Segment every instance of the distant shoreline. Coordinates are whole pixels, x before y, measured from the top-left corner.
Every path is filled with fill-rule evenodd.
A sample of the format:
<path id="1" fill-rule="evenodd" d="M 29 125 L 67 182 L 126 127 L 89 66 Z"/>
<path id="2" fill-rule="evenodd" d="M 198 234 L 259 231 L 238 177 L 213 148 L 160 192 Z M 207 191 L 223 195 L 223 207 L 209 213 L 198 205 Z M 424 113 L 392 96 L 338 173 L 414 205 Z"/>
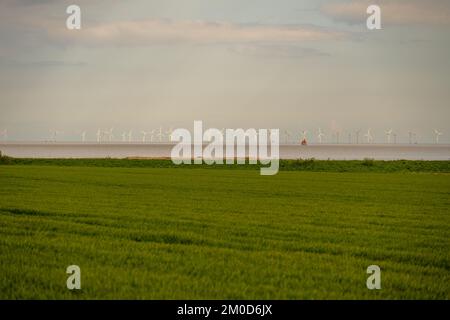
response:
<path id="1" fill-rule="evenodd" d="M 0 148 L 3 146 L 12 146 L 16 145 L 21 146 L 27 145 L 36 146 L 64 146 L 68 145 L 75 146 L 145 146 L 171 146 L 176 145 L 176 143 L 166 142 L 137 142 L 139 141 L 131 142 L 83 142 L 69 141 L 65 142 L 39 141 L 0 141 Z M 415 143 L 411 144 L 407 143 L 369 143 L 371 144 L 363 143 L 356 144 L 342 143 L 313 143 L 305 145 L 301 145 L 300 143 L 286 143 L 280 142 L 280 146 L 287 146 L 307 148 L 310 147 L 394 147 L 427 147 L 446 148 L 450 148 L 450 144 L 420 143 Z M 204 144 L 205 147 L 208 144 Z"/>
<path id="2" fill-rule="evenodd" d="M 393 173 L 397 172 L 430 173 L 450 173 L 450 160 L 438 161 L 416 161 L 410 160 L 380 161 L 371 159 L 359 160 L 322 160 L 308 159 L 302 160 L 280 160 L 280 171 L 300 171 L 323 172 L 374 172 Z M 84 167 L 123 168 L 170 168 L 175 169 L 179 168 L 200 169 L 239 170 L 257 170 L 261 168 L 262 164 L 228 165 L 222 165 L 218 164 L 212 165 L 202 164 L 198 165 L 192 164 L 175 165 L 170 159 L 156 158 L 142 158 L 110 159 L 106 158 L 100 159 L 22 159 L 3 156 L 0 159 L 0 165 L 27 166 Z"/>
<path id="3" fill-rule="evenodd" d="M 167 159 L 171 157 L 171 152 L 174 144 L 164 143 L 93 143 L 89 142 L 85 143 L 73 142 L 68 143 L 54 142 L 12 142 L 0 143 L 0 150 L 5 155 L 17 158 L 34 158 L 59 159 L 64 158 L 69 159 L 74 158 L 93 159 L 104 158 L 125 159 L 129 158 L 148 159 Z M 450 145 L 444 144 L 361 144 L 316 144 L 304 146 L 297 144 L 280 144 L 279 149 L 279 158 L 292 160 L 301 159 L 334 160 L 362 160 L 368 158 L 378 160 L 450 160 Z"/>

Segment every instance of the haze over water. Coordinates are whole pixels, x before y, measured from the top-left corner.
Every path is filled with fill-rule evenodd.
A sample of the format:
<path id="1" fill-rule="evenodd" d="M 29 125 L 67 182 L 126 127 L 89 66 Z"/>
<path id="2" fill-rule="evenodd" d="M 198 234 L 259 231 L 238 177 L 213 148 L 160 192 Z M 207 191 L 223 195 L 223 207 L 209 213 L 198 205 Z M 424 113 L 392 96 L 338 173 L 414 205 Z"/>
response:
<path id="1" fill-rule="evenodd" d="M 450 145 L 412 145 L 376 144 L 369 145 L 321 144 L 304 146 L 292 144 L 288 145 L 280 145 L 280 159 L 307 159 L 314 158 L 320 160 L 361 160 L 365 158 L 371 158 L 377 160 L 450 160 Z M 0 149 L 4 155 L 20 158 L 138 158 L 170 158 L 171 151 L 174 145 L 165 143 L 83 143 L 0 143 Z"/>

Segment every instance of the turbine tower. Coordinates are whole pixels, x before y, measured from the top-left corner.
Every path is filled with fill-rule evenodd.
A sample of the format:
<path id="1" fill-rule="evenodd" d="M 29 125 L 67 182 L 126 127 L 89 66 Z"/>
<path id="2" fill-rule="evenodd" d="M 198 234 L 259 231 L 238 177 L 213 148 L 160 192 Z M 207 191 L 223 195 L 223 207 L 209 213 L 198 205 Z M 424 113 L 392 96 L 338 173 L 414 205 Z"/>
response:
<path id="1" fill-rule="evenodd" d="M 409 137 L 409 144 L 412 144 L 413 142 L 413 132 L 409 131 L 408 133 Z"/>
<path id="2" fill-rule="evenodd" d="M 358 129 L 355 134 L 356 136 L 356 144 L 359 144 L 360 135 L 361 133 L 361 129 Z"/>
<path id="3" fill-rule="evenodd" d="M 162 142 L 164 136 L 162 126 L 161 128 L 160 126 L 159 131 L 156 136 L 159 138 L 159 142 Z"/>
<path id="4" fill-rule="evenodd" d="M 145 143 L 146 142 L 146 138 L 149 133 L 150 132 L 144 131 L 141 132 L 143 136 L 142 138 L 142 142 Z"/>
<path id="5" fill-rule="evenodd" d="M 333 135 L 336 137 L 336 144 L 339 144 L 340 142 L 340 132 L 339 130 L 335 130 Z"/>
<path id="6" fill-rule="evenodd" d="M 416 133 L 414 133 L 413 136 L 413 140 L 414 144 L 418 144 L 418 137 Z"/>
<path id="7" fill-rule="evenodd" d="M 83 131 L 81 134 L 81 139 L 83 143 L 86 142 L 86 133 L 87 135 L 86 131 Z"/>
<path id="8" fill-rule="evenodd" d="M 107 137 L 109 142 L 113 142 L 112 141 L 114 137 L 113 130 L 115 129 L 111 128 L 109 129 L 111 130 L 107 130 L 104 132 Z"/>
<path id="9" fill-rule="evenodd" d="M 319 127 L 319 133 L 317 137 L 320 144 L 322 144 L 323 138 L 325 135 L 322 131 L 321 127 L 320 129 Z"/>
<path id="10" fill-rule="evenodd" d="M 444 134 L 436 129 L 434 131 L 435 134 L 436 144 L 439 144 L 439 139 L 441 135 L 442 135 Z"/>
<path id="11" fill-rule="evenodd" d="M 61 132 L 57 130 L 51 130 L 52 140 L 54 142 L 58 141 L 57 140 L 58 133 L 59 135 Z"/>
<path id="12" fill-rule="evenodd" d="M 98 129 L 96 135 L 97 143 L 100 143 L 101 142 L 101 138 L 102 134 L 101 129 Z"/>
<path id="13" fill-rule="evenodd" d="M 369 127 L 367 134 L 366 134 L 363 136 L 367 138 L 367 143 L 372 143 L 373 141 L 373 137 L 371 133 L 371 129 Z"/>
<path id="14" fill-rule="evenodd" d="M 385 132 L 387 139 L 387 143 L 390 144 L 391 142 L 391 138 L 393 131 L 394 130 L 390 129 L 386 131 Z"/>
<path id="15" fill-rule="evenodd" d="M 150 142 L 152 142 L 153 144 L 154 141 L 156 129 L 154 129 L 150 131 Z"/>

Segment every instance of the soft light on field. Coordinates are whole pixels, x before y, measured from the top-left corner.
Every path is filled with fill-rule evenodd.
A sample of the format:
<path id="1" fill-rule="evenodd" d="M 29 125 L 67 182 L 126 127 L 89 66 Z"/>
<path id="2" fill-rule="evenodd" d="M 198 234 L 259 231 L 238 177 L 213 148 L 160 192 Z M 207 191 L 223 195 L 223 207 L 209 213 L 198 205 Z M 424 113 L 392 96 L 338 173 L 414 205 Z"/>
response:
<path id="1" fill-rule="evenodd" d="M 108 168 L 0 165 L 0 298 L 40 299 L 49 298 L 78 299 L 92 298 L 209 299 L 325 299 L 358 298 L 449 299 L 450 175 L 443 173 L 369 173 L 281 172 L 275 177 L 262 177 L 257 170 L 230 170 L 170 168 Z M 66 289 L 66 267 L 73 264 L 80 265 L 82 274 L 82 292 L 71 292 Z M 369 291 L 366 287 L 366 267 L 374 263 L 382 268 L 382 290 Z"/>

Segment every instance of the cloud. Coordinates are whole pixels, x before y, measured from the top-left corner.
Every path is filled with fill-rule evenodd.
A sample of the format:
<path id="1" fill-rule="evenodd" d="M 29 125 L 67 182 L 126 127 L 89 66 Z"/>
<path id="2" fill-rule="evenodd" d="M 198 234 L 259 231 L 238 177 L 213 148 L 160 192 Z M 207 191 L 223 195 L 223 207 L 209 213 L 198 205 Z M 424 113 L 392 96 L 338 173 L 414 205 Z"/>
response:
<path id="1" fill-rule="evenodd" d="M 86 25 L 79 31 L 70 31 L 63 28 L 51 28 L 47 29 L 49 36 L 60 41 L 77 44 L 102 45 L 146 46 L 156 44 L 191 43 L 195 44 L 234 43 L 299 43 L 305 41 L 328 39 L 342 37 L 340 33 L 315 27 L 294 25 L 250 25 L 216 22 L 194 21 L 177 21 L 157 19 L 153 20 L 114 22 L 95 25 Z"/>
<path id="2" fill-rule="evenodd" d="M 239 44 L 241 45 L 236 45 L 230 48 L 230 51 L 240 55 L 249 56 L 269 58 L 299 58 L 322 57 L 326 57 L 331 55 L 325 53 L 315 49 L 302 47 L 294 45 L 286 45 L 280 44 L 276 45 L 256 44 Z"/>
<path id="3" fill-rule="evenodd" d="M 82 67 L 87 66 L 87 63 L 82 61 L 74 61 L 52 60 L 48 60 L 28 61 L 24 61 L 9 60 L 5 61 L 0 61 L 0 65 L 19 67 L 23 67 L 27 68 L 32 67 Z"/>
<path id="4" fill-rule="evenodd" d="M 69 0 L 64 0 L 60 2 L 56 0 L 2 0 L 0 4 L 0 29 L 3 33 L 7 33 L 15 36 L 14 43 L 18 43 L 26 36 L 33 35 L 38 41 L 49 45 L 104 46 L 147 46 L 157 44 L 225 44 L 260 43 L 285 43 L 296 44 L 307 41 L 334 39 L 342 37 L 342 33 L 329 29 L 306 25 L 256 24 L 240 24 L 228 22 L 157 19 L 131 20 L 132 18 L 124 20 L 109 20 L 99 6 L 107 0 L 94 1 L 88 0 L 79 0 L 75 3 L 89 8 L 89 14 L 82 15 L 82 30 L 67 30 L 65 26 L 65 20 L 67 16 L 64 9 Z M 119 0 L 108 0 L 117 4 Z"/>
<path id="5" fill-rule="evenodd" d="M 380 6 L 382 11 L 382 20 L 384 24 L 394 25 L 445 26 L 450 25 L 450 0 L 386 0 L 353 0 L 340 3 L 333 3 L 327 4 L 322 7 L 322 12 L 336 19 L 352 23 L 361 23 L 365 21 L 367 17 L 366 10 L 369 5 L 376 4 Z"/>

